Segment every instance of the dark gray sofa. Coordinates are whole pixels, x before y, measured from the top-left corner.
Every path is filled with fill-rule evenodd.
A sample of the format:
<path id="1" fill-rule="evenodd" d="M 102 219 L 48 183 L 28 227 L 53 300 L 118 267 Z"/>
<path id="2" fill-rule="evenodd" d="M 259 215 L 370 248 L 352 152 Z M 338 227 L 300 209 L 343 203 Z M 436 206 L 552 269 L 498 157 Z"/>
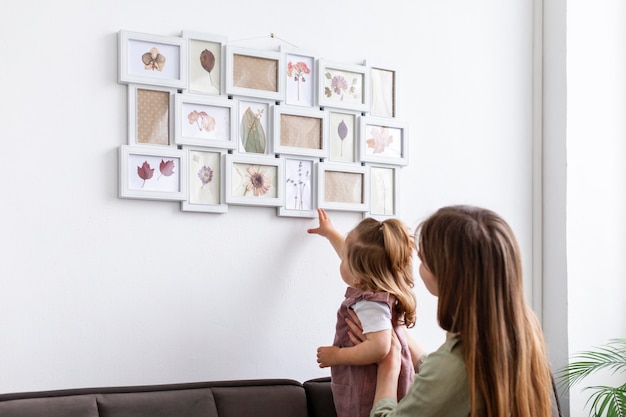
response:
<path id="1" fill-rule="evenodd" d="M 289 379 L 238 380 L 160 385 L 74 389 L 6 394 L 0 394 L 0 417 L 336 417 L 330 385 L 330 378 L 317 378 L 302 383 Z"/>

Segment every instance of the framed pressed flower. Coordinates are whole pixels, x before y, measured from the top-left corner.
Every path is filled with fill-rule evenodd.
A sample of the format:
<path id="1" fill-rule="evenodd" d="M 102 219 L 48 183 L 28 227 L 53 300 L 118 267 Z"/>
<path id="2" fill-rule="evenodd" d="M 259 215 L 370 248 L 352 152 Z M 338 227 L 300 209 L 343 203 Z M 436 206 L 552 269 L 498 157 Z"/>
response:
<path id="1" fill-rule="evenodd" d="M 351 163 L 357 161 L 356 147 L 357 145 L 358 117 L 362 114 L 357 112 L 341 111 L 328 111 L 329 139 L 329 160 L 332 162 L 344 162 Z"/>
<path id="2" fill-rule="evenodd" d="M 128 136 L 128 145 L 164 145 L 169 146 L 174 145 L 173 135 L 174 109 L 174 97 L 177 90 L 172 88 L 151 86 L 146 86 L 135 84 L 128 85 L 128 125 L 129 129 Z"/>
<path id="3" fill-rule="evenodd" d="M 325 162 L 318 164 L 317 168 L 318 182 L 317 186 L 318 190 L 318 207 L 331 210 L 337 210 L 363 212 L 369 211 L 369 172 L 365 166 Z"/>
<path id="4" fill-rule="evenodd" d="M 199 147 L 183 146 L 183 151 L 187 152 L 188 170 L 186 174 L 187 178 L 187 190 L 186 199 L 181 202 L 181 210 L 185 211 L 215 213 L 226 213 L 228 207 L 225 202 L 224 183 L 223 173 L 224 169 L 224 160 L 227 153 L 227 149 L 214 149 Z"/>
<path id="5" fill-rule="evenodd" d="M 370 201 L 369 206 L 369 210 L 365 215 L 380 219 L 397 216 L 397 199 L 396 195 L 397 185 L 397 167 L 382 165 L 368 164 L 369 174 L 369 195 Z"/>
<path id="6" fill-rule="evenodd" d="M 318 158 L 296 157 L 284 157 L 284 173 L 282 186 L 284 189 L 284 204 L 276 210 L 279 216 L 313 218 L 317 217 L 317 205 L 316 184 L 317 180 L 316 171 L 316 167 L 319 162 Z"/>
<path id="7" fill-rule="evenodd" d="M 359 119 L 359 139 L 360 159 L 363 162 L 370 162 L 403 166 L 408 165 L 408 123 L 395 119 L 361 116 Z"/>
<path id="8" fill-rule="evenodd" d="M 371 82 L 370 107 L 369 115 L 376 117 L 386 117 L 391 118 L 396 117 L 396 90 L 397 78 L 396 71 L 387 67 L 383 67 L 366 61 L 366 65 L 369 69 Z"/>
<path id="9" fill-rule="evenodd" d="M 282 188 L 284 172 L 283 165 L 285 160 L 269 156 L 262 156 L 227 154 L 225 166 L 225 200 L 229 204 L 263 206 L 273 206 L 278 207 L 283 204 L 283 188 Z"/>
<path id="10" fill-rule="evenodd" d="M 237 124 L 237 114 L 236 101 L 218 97 L 211 97 L 188 94 L 175 94 L 175 122 L 174 135 L 176 144 L 197 146 L 218 147 L 234 150 L 237 146 L 236 138 Z"/>
<path id="11" fill-rule="evenodd" d="M 224 68 L 224 51 L 227 38 L 224 36 L 201 33 L 189 31 L 182 31 L 182 37 L 187 40 L 188 58 L 188 91 L 195 94 L 218 95 L 225 95 Z"/>
<path id="12" fill-rule="evenodd" d="M 186 199 L 186 186 L 185 175 L 187 171 L 187 156 L 185 152 L 171 147 L 156 147 L 121 145 L 119 152 L 119 198 L 126 198 L 181 201 Z"/>
<path id="13" fill-rule="evenodd" d="M 283 54 L 277 51 L 260 50 L 236 47 L 227 44 L 226 49 L 226 92 L 230 95 L 237 95 L 267 99 L 278 101 L 284 100 L 284 79 L 283 75 L 284 69 Z"/>
<path id="14" fill-rule="evenodd" d="M 127 84 L 131 83 L 146 84 L 183 89 L 187 87 L 187 45 L 185 40 L 179 37 L 174 37 L 141 33 L 121 30 L 118 34 L 118 82 Z"/>
<path id="15" fill-rule="evenodd" d="M 327 123 L 327 112 L 319 109 L 312 109 L 283 105 L 277 105 L 273 107 L 273 152 L 277 154 L 281 154 L 308 156 L 323 158 L 328 156 Z"/>
<path id="16" fill-rule="evenodd" d="M 369 72 L 368 68 L 363 65 L 352 65 L 330 62 L 319 58 L 318 63 L 318 102 L 321 107 L 330 107 L 354 110 L 364 112 L 369 111 L 369 91 L 370 87 Z"/>
<path id="17" fill-rule="evenodd" d="M 315 69 L 316 60 L 315 55 L 298 49 L 288 47 L 281 45 L 280 51 L 284 53 L 285 67 L 284 75 L 285 79 L 285 103 L 289 105 L 311 107 L 316 105 L 317 86 L 316 67 Z"/>
<path id="18" fill-rule="evenodd" d="M 267 154 L 271 153 L 272 137 L 271 125 L 273 121 L 271 113 L 274 106 L 274 102 L 267 100 L 249 100 L 242 98 L 237 99 L 238 117 L 238 144 L 237 148 L 240 153 L 263 154 Z"/>

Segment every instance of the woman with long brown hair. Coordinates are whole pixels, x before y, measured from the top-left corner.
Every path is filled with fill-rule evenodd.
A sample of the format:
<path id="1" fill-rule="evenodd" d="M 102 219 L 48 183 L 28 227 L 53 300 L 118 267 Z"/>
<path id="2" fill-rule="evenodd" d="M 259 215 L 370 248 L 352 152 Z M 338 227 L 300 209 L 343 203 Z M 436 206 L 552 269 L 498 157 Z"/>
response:
<path id="1" fill-rule="evenodd" d="M 558 404 L 553 393 L 552 379 L 543 336 L 538 320 L 525 301 L 519 248 L 511 228 L 498 214 L 486 209 L 468 206 L 453 206 L 440 209 L 422 223 L 416 233 L 416 244 L 421 262 L 420 274 L 428 290 L 438 298 L 438 324 L 447 332 L 446 341 L 437 351 L 425 356 L 415 341 L 411 342 L 411 350 L 417 371 L 414 382 L 406 396 L 399 403 L 395 397 L 398 366 L 398 349 L 394 340 L 389 356 L 379 363 L 376 393 L 371 417 L 411 416 L 532 417 L 546 417 L 558 414 Z M 354 326 L 353 333 L 359 332 Z"/>

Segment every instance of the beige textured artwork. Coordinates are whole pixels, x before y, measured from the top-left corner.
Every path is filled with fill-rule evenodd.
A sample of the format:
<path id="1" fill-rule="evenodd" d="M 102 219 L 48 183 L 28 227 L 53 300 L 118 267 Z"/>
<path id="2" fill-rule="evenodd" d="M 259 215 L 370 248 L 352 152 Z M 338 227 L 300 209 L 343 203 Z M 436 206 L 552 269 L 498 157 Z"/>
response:
<path id="1" fill-rule="evenodd" d="M 278 61 L 270 59 L 234 54 L 233 59 L 233 86 L 237 87 L 276 92 L 278 91 Z"/>
<path id="2" fill-rule="evenodd" d="M 326 171 L 325 175 L 324 190 L 324 195 L 325 201 L 330 202 L 348 203 L 359 204 L 363 203 L 362 197 L 363 193 L 363 181 L 362 174 L 358 173 L 354 173 L 333 171 Z"/>
<path id="3" fill-rule="evenodd" d="M 137 123 L 137 142 L 140 143 L 150 144 L 169 145 L 169 106 L 170 94 L 167 92 L 139 89 L 137 91 Z"/>
<path id="4" fill-rule="evenodd" d="M 280 120 L 280 145 L 301 148 L 322 149 L 322 120 L 318 118 L 282 114 Z"/>

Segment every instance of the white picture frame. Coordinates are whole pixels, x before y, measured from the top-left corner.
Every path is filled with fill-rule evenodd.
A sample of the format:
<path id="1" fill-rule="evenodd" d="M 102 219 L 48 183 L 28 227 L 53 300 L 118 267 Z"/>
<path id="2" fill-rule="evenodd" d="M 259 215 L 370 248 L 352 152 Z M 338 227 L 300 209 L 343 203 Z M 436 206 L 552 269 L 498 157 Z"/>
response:
<path id="1" fill-rule="evenodd" d="M 284 160 L 270 155 L 236 154 L 227 154 L 225 162 L 225 199 L 227 204 L 255 206 L 278 207 L 283 205 L 283 192 Z"/>
<path id="2" fill-rule="evenodd" d="M 370 75 L 370 108 L 368 114 L 369 116 L 378 117 L 394 118 L 397 116 L 396 101 L 397 81 L 398 75 L 393 66 L 386 66 L 371 60 L 366 60 L 365 64 L 368 68 Z"/>
<path id="3" fill-rule="evenodd" d="M 259 99 L 244 97 L 236 97 L 237 109 L 237 134 L 235 139 L 237 143 L 236 149 L 241 153 L 254 155 L 271 154 L 273 145 L 273 110 L 275 106 L 275 102 L 270 100 Z"/>
<path id="4" fill-rule="evenodd" d="M 340 163 L 320 162 L 317 167 L 317 171 L 318 179 L 317 183 L 318 195 L 318 207 L 323 209 L 344 211 L 365 212 L 369 211 L 369 172 L 366 166 L 356 164 L 346 164 Z"/>
<path id="5" fill-rule="evenodd" d="M 358 146 L 359 142 L 359 118 L 363 113 L 342 109 L 328 109 L 328 139 L 329 147 L 328 162 L 354 163 L 359 162 Z"/>
<path id="6" fill-rule="evenodd" d="M 284 194 L 283 205 L 277 208 L 277 215 L 284 217 L 317 218 L 317 210 L 317 166 L 319 163 L 319 159 L 310 157 L 296 156 L 284 156 L 284 169 L 283 182 Z"/>
<path id="7" fill-rule="evenodd" d="M 235 95 L 280 101 L 284 101 L 284 56 L 280 51 L 260 50 L 227 45 L 226 50 L 226 94 Z"/>
<path id="8" fill-rule="evenodd" d="M 283 75 L 285 78 L 285 104 L 294 106 L 313 107 L 317 107 L 317 100 L 318 90 L 317 85 L 318 81 L 317 72 L 317 59 L 315 54 L 295 47 L 281 45 L 280 50 L 284 55 L 285 68 Z"/>
<path id="9" fill-rule="evenodd" d="M 368 162 L 404 166 L 408 165 L 408 139 L 409 141 L 408 123 L 402 120 L 387 118 L 383 118 L 368 116 L 361 116 L 359 119 L 359 153 L 361 162 Z"/>
<path id="10" fill-rule="evenodd" d="M 364 217 L 372 217 L 381 220 L 398 216 L 398 201 L 397 197 L 398 183 L 398 172 L 399 168 L 394 166 L 374 164 L 368 164 L 367 168 L 369 171 L 369 208 Z"/>
<path id="11" fill-rule="evenodd" d="M 174 146 L 173 128 L 174 122 L 174 97 L 178 91 L 174 88 L 139 84 L 129 84 L 127 88 L 128 100 L 128 145 L 145 145 Z"/>
<path id="12" fill-rule="evenodd" d="M 237 101 L 219 97 L 201 96 L 194 94 L 175 94 L 175 107 L 174 138 L 177 145 L 184 145 L 214 147 L 229 149 L 234 149 L 238 146 L 236 142 L 237 134 Z"/>
<path id="13" fill-rule="evenodd" d="M 181 201 L 186 198 L 186 189 L 187 155 L 184 151 L 171 147 L 133 146 L 129 145 L 121 145 L 119 149 L 119 198 L 158 200 Z"/>
<path id="14" fill-rule="evenodd" d="M 187 42 L 188 69 L 187 82 L 187 91 L 193 94 L 197 94 L 217 96 L 225 96 L 225 47 L 227 40 L 227 36 L 192 31 L 186 30 L 182 30 L 181 35 Z"/>
<path id="15" fill-rule="evenodd" d="M 187 88 L 187 44 L 185 40 L 179 37 L 158 35 L 121 30 L 118 33 L 118 82 L 124 84 L 145 84 L 182 89 Z"/>
<path id="16" fill-rule="evenodd" d="M 186 173 L 187 178 L 186 197 L 181 203 L 181 211 L 211 213 L 226 213 L 228 210 L 228 206 L 225 201 L 224 180 L 224 172 L 225 156 L 228 151 L 222 148 L 212 148 L 189 146 L 183 146 L 183 151 L 187 153 L 188 169 Z"/>
<path id="17" fill-rule="evenodd" d="M 364 65 L 354 65 L 329 61 L 324 59 L 318 59 L 317 63 L 318 79 L 318 100 L 319 106 L 324 108 L 329 107 L 353 110 L 363 112 L 369 111 L 369 96 L 370 88 L 369 69 Z"/>
<path id="18" fill-rule="evenodd" d="M 282 155 L 292 155 L 309 156 L 323 158 L 328 157 L 328 112 L 317 108 L 306 108 L 294 106 L 281 105 L 273 106 L 273 152 Z"/>

